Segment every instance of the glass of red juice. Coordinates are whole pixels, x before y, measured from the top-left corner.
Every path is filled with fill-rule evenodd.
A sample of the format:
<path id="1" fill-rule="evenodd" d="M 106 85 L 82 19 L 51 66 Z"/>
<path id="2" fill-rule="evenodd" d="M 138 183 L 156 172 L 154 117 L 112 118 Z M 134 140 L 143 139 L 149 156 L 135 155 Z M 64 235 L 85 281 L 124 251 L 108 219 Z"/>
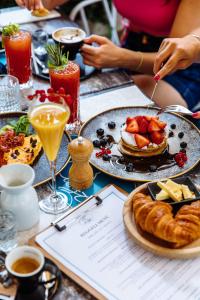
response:
<path id="1" fill-rule="evenodd" d="M 79 66 L 75 63 L 71 61 L 68 61 L 67 65 L 62 68 L 53 68 L 49 70 L 50 78 L 50 82 L 51 86 L 55 92 L 59 91 L 59 88 L 64 88 L 66 94 L 69 94 L 71 97 L 71 103 L 67 103 L 70 107 L 71 115 L 68 123 L 69 123 L 68 129 L 72 131 L 76 132 L 80 126 L 79 100 L 80 78 L 80 70 Z"/>
<path id="2" fill-rule="evenodd" d="M 32 86 L 31 73 L 31 35 L 28 31 L 20 30 L 19 32 L 10 36 L 4 36 L 3 40 L 6 54 L 7 66 L 7 68 L 8 74 L 12 75 L 18 78 L 20 85 L 20 89 L 28 88 Z"/>

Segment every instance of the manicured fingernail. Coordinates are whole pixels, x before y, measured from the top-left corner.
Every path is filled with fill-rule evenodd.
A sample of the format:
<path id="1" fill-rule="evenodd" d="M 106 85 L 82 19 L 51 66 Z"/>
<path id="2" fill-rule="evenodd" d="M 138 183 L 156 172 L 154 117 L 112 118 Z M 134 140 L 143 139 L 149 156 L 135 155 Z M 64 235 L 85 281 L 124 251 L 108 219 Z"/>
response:
<path id="1" fill-rule="evenodd" d="M 160 75 L 156 74 L 154 77 L 154 79 L 155 81 L 159 81 L 160 79 Z"/>
<path id="2" fill-rule="evenodd" d="M 192 117 L 196 118 L 194 117 L 198 117 L 199 113 L 197 112 L 195 113 L 194 114 L 193 112 Z"/>

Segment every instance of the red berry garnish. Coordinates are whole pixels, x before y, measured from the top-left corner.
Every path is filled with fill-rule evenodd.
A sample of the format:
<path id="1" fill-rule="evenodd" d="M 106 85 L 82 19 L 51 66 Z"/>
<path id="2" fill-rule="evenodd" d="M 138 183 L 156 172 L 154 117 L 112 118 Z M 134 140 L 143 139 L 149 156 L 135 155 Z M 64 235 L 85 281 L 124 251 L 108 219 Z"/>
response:
<path id="1" fill-rule="evenodd" d="M 47 91 L 49 93 L 54 93 L 54 89 L 52 88 L 48 88 Z"/>
<path id="2" fill-rule="evenodd" d="M 188 160 L 186 152 L 179 151 L 181 152 L 177 153 L 174 157 L 174 161 L 175 160 L 178 166 L 182 168 L 187 161 Z"/>
<path id="3" fill-rule="evenodd" d="M 46 94 L 41 94 L 39 98 L 40 103 L 41 102 L 45 102 L 46 96 Z"/>
<path id="4" fill-rule="evenodd" d="M 36 90 L 35 93 L 35 95 L 39 95 L 43 94 L 43 91 L 45 94 L 45 91 L 43 90 Z"/>
<path id="5" fill-rule="evenodd" d="M 47 97 L 50 102 L 53 102 L 53 96 L 52 95 L 48 95 Z"/>
<path id="6" fill-rule="evenodd" d="M 35 95 L 29 95 L 27 96 L 29 100 L 33 100 L 34 96 Z"/>

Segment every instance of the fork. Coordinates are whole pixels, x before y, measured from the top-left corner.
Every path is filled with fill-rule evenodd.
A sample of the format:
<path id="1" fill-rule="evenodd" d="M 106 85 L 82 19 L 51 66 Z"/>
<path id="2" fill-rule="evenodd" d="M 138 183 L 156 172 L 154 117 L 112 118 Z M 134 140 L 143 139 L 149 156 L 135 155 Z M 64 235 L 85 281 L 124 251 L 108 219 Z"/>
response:
<path id="1" fill-rule="evenodd" d="M 179 113 L 183 115 L 187 115 L 191 116 L 193 113 L 193 112 L 183 106 L 179 105 L 171 105 L 167 106 L 163 108 L 160 109 L 157 114 L 158 115 L 165 112 L 174 112 Z"/>

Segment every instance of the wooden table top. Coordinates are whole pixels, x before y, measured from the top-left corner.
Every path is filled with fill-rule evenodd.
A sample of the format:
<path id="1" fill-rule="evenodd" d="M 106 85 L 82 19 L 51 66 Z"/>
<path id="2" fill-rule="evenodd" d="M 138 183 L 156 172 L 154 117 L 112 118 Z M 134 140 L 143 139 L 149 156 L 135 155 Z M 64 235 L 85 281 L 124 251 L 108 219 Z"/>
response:
<path id="1" fill-rule="evenodd" d="M 115 88 L 118 88 L 126 86 L 131 85 L 131 77 L 125 71 L 121 70 L 113 70 L 111 71 L 106 71 L 102 72 L 98 71 L 89 78 L 82 81 L 81 80 L 80 95 L 83 98 L 98 93 Z M 54 298 L 54 300 L 64 300 L 69 299 L 78 300 L 95 299 L 93 297 L 65 275 L 63 275 L 63 280 L 62 285 L 58 292 Z M 33 31 L 40 28 L 47 31 L 50 34 L 54 29 L 65 26 L 71 26 L 76 24 L 62 18 L 34 23 L 26 24 L 22 27 Z M 38 232 L 43 228 L 49 223 L 52 217 L 41 212 L 41 221 L 39 225 L 34 228 L 30 231 L 23 233 L 19 234 L 19 239 L 21 244 L 26 243 L 29 238 Z M 49 86 L 49 82 L 37 77 L 33 77 L 34 83 L 34 89 L 47 89 Z M 42 198 L 49 193 L 49 187 L 47 183 L 37 188 L 37 191 L 40 198 Z M 195 176 L 200 174 L 200 167 L 199 166 L 191 173 Z M 9 290 L 4 290 L 5 294 L 9 294 Z M 0 292 L 4 292 L 3 291 L 0 285 Z M 197 182 L 200 184 L 200 177 Z"/>

